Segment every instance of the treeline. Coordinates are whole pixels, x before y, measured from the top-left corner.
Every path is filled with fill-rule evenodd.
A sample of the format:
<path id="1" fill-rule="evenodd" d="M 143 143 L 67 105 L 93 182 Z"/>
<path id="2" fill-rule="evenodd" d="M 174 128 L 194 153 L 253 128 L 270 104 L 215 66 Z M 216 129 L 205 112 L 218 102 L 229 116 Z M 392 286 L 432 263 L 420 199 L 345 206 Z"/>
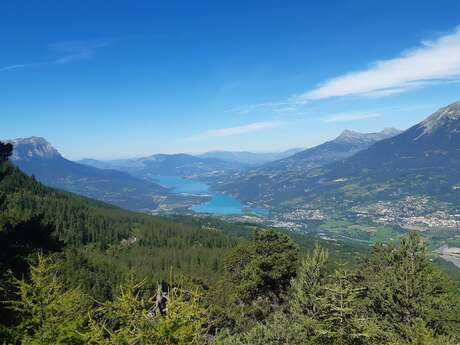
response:
<path id="1" fill-rule="evenodd" d="M 139 213 L 130 212 L 90 199 L 46 187 L 21 172 L 10 164 L 6 162 L 0 166 L 0 192 L 3 222 L 17 223 L 38 215 L 42 217 L 45 224 L 51 224 L 54 229 L 54 235 L 65 244 L 77 246 L 91 243 L 103 248 L 121 241 L 135 234 L 143 236 L 142 240 L 151 245 L 173 246 L 188 245 L 196 241 L 207 247 L 226 246 L 228 239 L 223 236 L 213 236 L 202 232 L 199 228 L 190 226 L 159 217 L 153 217 Z"/>

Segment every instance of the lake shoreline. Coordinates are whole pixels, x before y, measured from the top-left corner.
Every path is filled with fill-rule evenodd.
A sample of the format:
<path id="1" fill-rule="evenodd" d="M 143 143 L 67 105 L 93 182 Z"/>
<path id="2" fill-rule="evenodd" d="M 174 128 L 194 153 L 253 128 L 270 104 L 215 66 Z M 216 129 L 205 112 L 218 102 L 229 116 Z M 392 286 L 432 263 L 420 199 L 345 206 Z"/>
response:
<path id="1" fill-rule="evenodd" d="M 254 214 L 260 216 L 265 216 L 269 214 L 269 209 L 255 208 L 244 204 L 236 198 L 229 195 L 217 192 L 211 190 L 207 182 L 193 180 L 178 176 L 159 176 L 154 176 L 152 180 L 164 187 L 169 188 L 172 195 L 181 195 L 197 197 L 206 197 L 207 201 L 197 203 L 187 207 L 187 209 L 195 213 L 202 214 L 221 215 L 225 216 L 249 214 Z"/>

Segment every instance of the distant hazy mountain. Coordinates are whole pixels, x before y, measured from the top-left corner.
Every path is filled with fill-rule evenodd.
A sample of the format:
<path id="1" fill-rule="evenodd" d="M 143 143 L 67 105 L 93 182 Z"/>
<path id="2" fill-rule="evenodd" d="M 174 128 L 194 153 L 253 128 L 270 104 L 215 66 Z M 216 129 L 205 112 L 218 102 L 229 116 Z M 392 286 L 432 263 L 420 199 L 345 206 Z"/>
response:
<path id="1" fill-rule="evenodd" d="M 378 141 L 392 137 L 402 132 L 402 131 L 392 128 L 388 128 L 376 133 L 361 133 L 349 130 L 344 130 L 337 138 L 319 145 L 299 152 L 287 158 L 266 164 L 262 169 L 276 170 L 277 169 L 284 170 L 289 169 L 304 170 L 314 167 L 322 166 L 350 157 L 358 152 L 367 148 Z"/>
<path id="2" fill-rule="evenodd" d="M 131 159 L 127 159 L 105 160 L 99 160 L 87 158 L 78 161 L 76 162 L 82 164 L 90 166 L 101 169 L 111 169 L 123 171 L 128 170 L 132 170 L 139 169 L 143 167 L 142 159 L 133 158 Z"/>
<path id="3" fill-rule="evenodd" d="M 222 173 L 224 171 L 231 171 L 242 168 L 242 163 L 226 161 L 221 159 L 213 158 L 208 158 L 198 157 L 186 154 L 178 154 L 156 154 L 148 157 L 132 159 L 111 161 L 100 161 L 89 159 L 82 160 L 80 163 L 96 167 L 108 167 L 127 172 L 133 175 L 144 178 L 153 177 L 159 175 L 164 175 L 188 177 L 199 175 Z"/>
<path id="4" fill-rule="evenodd" d="M 219 159 L 211 158 L 203 158 L 185 154 L 159 154 L 138 160 L 143 163 L 143 171 L 153 175 L 170 175 L 189 176 L 198 174 L 209 173 L 215 171 L 238 168 L 240 166 Z"/>
<path id="5" fill-rule="evenodd" d="M 168 190 L 154 183 L 134 177 L 126 173 L 114 170 L 103 170 L 67 160 L 49 143 L 45 139 L 37 137 L 9 140 L 14 146 L 13 156 L 10 160 L 28 175 L 33 175 L 44 184 L 108 202 L 123 207 L 136 210 L 145 208 L 150 209 L 156 208 L 157 204 L 154 200 L 158 197 L 166 194 Z"/>
<path id="6" fill-rule="evenodd" d="M 240 169 L 288 157 L 298 152 L 302 151 L 302 149 L 295 148 L 286 151 L 275 153 L 256 153 L 244 151 L 239 152 L 227 151 L 210 151 L 198 156 L 180 153 L 178 154 L 156 154 L 148 157 L 118 160 L 113 160 L 103 161 L 92 159 L 82 159 L 79 163 L 98 168 L 105 169 L 114 169 L 124 171 L 140 177 L 152 177 L 156 175 L 169 175 L 187 177 L 199 175 L 205 175 L 220 174 L 230 171 L 236 171 Z"/>
<path id="7" fill-rule="evenodd" d="M 363 133 L 347 130 L 343 131 L 337 138 L 314 147 L 300 151 L 286 158 L 264 164 L 257 168 L 251 169 L 226 177 L 220 181 L 216 188 L 232 193 L 251 200 L 268 192 L 272 186 L 288 179 L 292 176 L 304 174 L 309 169 L 326 165 L 350 157 L 358 152 L 368 148 L 377 141 L 392 137 L 402 132 L 393 128 L 389 128 L 377 133 Z"/>
<path id="8" fill-rule="evenodd" d="M 460 202 L 460 101 L 439 110 L 422 122 L 393 137 L 382 140 L 346 159 L 321 167 L 301 172 L 286 173 L 281 178 L 257 175 L 247 177 L 243 184 L 237 185 L 237 180 L 228 185 L 222 183 L 220 188 L 238 196 L 245 200 L 275 204 L 285 204 L 298 205 L 312 202 L 321 205 L 327 204 L 337 208 L 350 206 L 354 204 L 379 200 L 396 200 L 408 196 L 429 196 L 458 208 Z"/>
<path id="9" fill-rule="evenodd" d="M 245 151 L 209 151 L 199 156 L 205 158 L 213 158 L 222 160 L 230 162 L 235 162 L 250 165 L 256 165 L 285 158 L 293 155 L 303 150 L 299 148 L 295 148 L 280 152 L 264 153 L 257 153 Z"/>
<path id="10" fill-rule="evenodd" d="M 111 162 L 113 161 L 102 161 L 94 159 L 84 159 L 77 161 L 77 163 L 82 164 L 100 169 L 114 169 L 115 167 L 115 165 Z"/>

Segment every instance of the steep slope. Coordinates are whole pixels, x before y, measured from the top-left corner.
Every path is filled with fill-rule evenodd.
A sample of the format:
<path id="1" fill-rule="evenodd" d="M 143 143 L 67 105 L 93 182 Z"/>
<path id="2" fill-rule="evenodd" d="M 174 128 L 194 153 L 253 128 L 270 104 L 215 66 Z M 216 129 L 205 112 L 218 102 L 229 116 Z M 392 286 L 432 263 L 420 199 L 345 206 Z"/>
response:
<path id="1" fill-rule="evenodd" d="M 20 277 L 29 264 L 29 255 L 39 251 L 47 251 L 64 250 L 60 257 L 65 263 L 63 268 L 68 276 L 67 283 L 71 286 L 80 286 L 100 300 L 110 297 L 116 290 L 120 282 L 128 276 L 134 274 L 141 279 L 148 277 L 156 287 L 156 281 L 170 278 L 172 274 L 184 273 L 197 279 L 212 279 L 219 275 L 223 264 L 222 260 L 227 250 L 238 242 L 238 238 L 229 234 L 237 227 L 228 227 L 227 234 L 212 228 L 203 220 L 203 226 L 169 219 L 126 210 L 98 201 L 45 186 L 25 174 L 8 162 L 4 162 L 0 160 L 0 296 L 2 296 L 4 283 L 11 278 L 10 269 Z M 0 320 L 3 319 L 4 306 L 0 306 Z"/>
<path id="2" fill-rule="evenodd" d="M 346 162 L 346 166 L 353 166 L 357 169 L 362 168 L 382 169 L 386 170 L 393 169 L 397 170 L 402 169 L 415 170 L 420 168 L 432 170 L 453 169 L 460 167 L 460 101 L 439 110 L 420 123 L 410 128 L 403 133 L 391 139 L 382 141 L 376 144 L 369 149 L 358 154 Z"/>
<path id="3" fill-rule="evenodd" d="M 435 197 L 440 200 L 458 203 L 460 198 L 460 101 L 439 110 L 420 123 L 410 128 L 398 136 L 376 143 L 371 147 L 336 165 L 323 174 L 323 178 L 327 180 L 344 180 L 338 184 L 350 187 L 350 183 L 355 183 L 356 191 L 366 189 L 363 197 L 374 198 L 385 198 L 408 195 L 427 195 Z"/>
<path id="4" fill-rule="evenodd" d="M 347 130 L 344 131 L 335 139 L 297 153 L 287 158 L 268 163 L 256 168 L 247 170 L 221 180 L 214 184 L 216 189 L 228 192 L 237 196 L 245 200 L 253 201 L 259 199 L 263 199 L 265 194 L 270 192 L 273 187 L 291 179 L 297 179 L 298 175 L 302 176 L 309 169 L 322 166 L 345 159 L 369 147 L 377 141 L 392 137 L 402 132 L 393 128 L 389 128 L 377 133 L 363 133 Z"/>
<path id="5" fill-rule="evenodd" d="M 383 140 L 345 160 L 303 172 L 289 175 L 269 183 L 262 193 L 242 194 L 250 201 L 261 204 L 268 204 L 279 209 L 321 209 L 329 218 L 362 217 L 377 223 L 395 225 L 410 229 L 460 229 L 460 223 L 460 148 L 460 101 L 439 110 L 425 120 L 393 138 Z"/>
<path id="6" fill-rule="evenodd" d="M 402 193 L 410 191 L 429 192 L 445 199 L 458 196 L 457 185 L 460 179 L 458 172 L 460 168 L 460 101 L 439 110 L 422 122 L 410 128 L 398 136 L 377 143 L 368 149 L 357 154 L 349 159 L 331 167 L 325 176 L 333 178 L 338 177 L 345 178 L 362 179 L 366 178 L 377 183 L 385 182 L 387 185 L 382 194 L 394 193 L 396 188 Z M 390 182 L 395 183 L 398 187 L 389 185 Z"/>
<path id="7" fill-rule="evenodd" d="M 14 150 L 11 161 L 29 175 L 33 175 L 44 184 L 108 202 L 115 205 L 135 210 L 146 209 L 154 209 L 158 206 L 156 200 L 160 197 L 166 195 L 168 190 L 154 183 L 134 177 L 126 173 L 114 170 L 103 170 L 70 161 L 61 156 L 57 150 L 43 138 L 32 137 L 24 139 L 18 139 L 7 141 L 13 144 Z"/>

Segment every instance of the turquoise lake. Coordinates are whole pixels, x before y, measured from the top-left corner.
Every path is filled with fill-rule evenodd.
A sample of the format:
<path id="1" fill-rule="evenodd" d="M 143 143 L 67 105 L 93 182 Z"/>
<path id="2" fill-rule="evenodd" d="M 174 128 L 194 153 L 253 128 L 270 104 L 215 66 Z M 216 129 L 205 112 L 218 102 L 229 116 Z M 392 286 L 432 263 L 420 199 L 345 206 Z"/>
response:
<path id="1" fill-rule="evenodd" d="M 201 195 L 205 195 L 211 197 L 210 201 L 200 204 L 192 206 L 192 210 L 199 213 L 207 213 L 225 215 L 237 215 L 243 213 L 243 209 L 247 207 L 238 200 L 236 198 L 211 191 L 206 183 L 198 181 L 189 180 L 176 176 L 156 176 L 155 178 L 156 182 L 163 186 L 173 188 L 172 193 L 185 193 Z M 267 215 L 269 210 L 261 208 L 253 208 L 251 212 L 261 215 Z"/>

